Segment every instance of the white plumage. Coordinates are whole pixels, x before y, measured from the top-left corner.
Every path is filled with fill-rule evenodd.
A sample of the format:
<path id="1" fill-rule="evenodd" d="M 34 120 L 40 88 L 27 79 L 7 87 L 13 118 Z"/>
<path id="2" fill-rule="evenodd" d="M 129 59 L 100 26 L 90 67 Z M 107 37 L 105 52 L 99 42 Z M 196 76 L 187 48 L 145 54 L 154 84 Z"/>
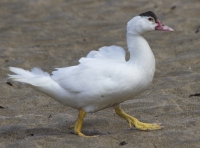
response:
<path id="1" fill-rule="evenodd" d="M 58 68 L 57 71 L 53 71 L 51 76 L 47 73 L 38 68 L 34 68 L 30 71 L 27 71 L 20 68 L 16 68 L 10 67 L 10 70 L 19 75 L 9 75 L 11 80 L 22 82 L 28 84 L 35 89 L 53 98 L 63 104 L 77 109 L 81 108 L 87 112 L 94 112 L 102 109 L 108 107 L 118 104 L 128 99 L 130 99 L 131 95 L 137 93 L 134 90 L 134 85 L 138 85 L 143 84 L 139 82 L 139 76 L 137 76 L 138 72 L 134 68 L 130 68 L 128 63 L 125 60 L 125 51 L 121 47 L 115 46 L 111 46 L 109 47 L 103 47 L 98 50 L 100 51 L 92 51 L 88 54 L 86 58 L 82 58 L 79 60 L 80 64 L 79 65 L 65 68 Z M 135 79 L 133 84 L 133 79 Z M 138 84 L 135 83 L 138 81 Z"/>
<path id="2" fill-rule="evenodd" d="M 123 48 L 118 46 L 106 46 L 102 47 L 97 51 L 91 51 L 87 56 L 80 59 L 78 65 L 64 68 L 57 68 L 56 71 L 53 71 L 51 76 L 47 73 L 38 68 L 33 68 L 30 72 L 19 68 L 9 67 L 11 72 L 16 73 L 13 75 L 9 75 L 10 80 L 21 82 L 28 84 L 35 89 L 53 98 L 62 104 L 87 112 L 94 112 L 111 106 L 118 107 L 120 103 L 133 98 L 134 96 L 148 88 L 152 81 L 155 70 L 155 61 L 154 56 L 146 40 L 142 36 L 142 34 L 149 31 L 158 30 L 173 31 L 170 27 L 164 26 L 158 21 L 156 17 L 151 14 L 153 12 L 147 12 L 135 17 L 128 22 L 127 29 L 127 39 L 128 49 L 130 53 L 130 58 L 127 62 L 125 59 L 126 54 Z M 78 131 L 74 131 L 81 135 Z"/>

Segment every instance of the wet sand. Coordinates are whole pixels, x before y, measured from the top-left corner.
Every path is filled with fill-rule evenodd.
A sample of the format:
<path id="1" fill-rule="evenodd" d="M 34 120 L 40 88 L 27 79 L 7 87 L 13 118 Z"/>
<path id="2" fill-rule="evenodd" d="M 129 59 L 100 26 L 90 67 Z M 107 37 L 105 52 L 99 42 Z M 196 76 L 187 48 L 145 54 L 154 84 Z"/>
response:
<path id="1" fill-rule="evenodd" d="M 110 1 L 102 0 L 98 1 L 86 0 L 83 1 L 73 0 L 44 1 L 40 0 L 35 1 L 17 0 L 9 1 L 1 0 L 0 5 L 0 120 L 0 148 L 45 148 L 49 147 L 68 148 L 110 147 L 139 148 L 200 148 L 200 96 L 197 95 L 200 93 L 200 24 L 199 13 L 200 8 L 199 1 L 195 0 L 189 1 L 184 0 L 172 1 L 155 1 L 133 1 L 129 0 L 123 1 Z M 154 80 L 150 88 L 140 95 L 122 104 L 122 108 L 128 113 L 145 122 L 161 122 L 164 128 L 160 130 L 147 132 L 130 129 L 127 123 L 116 115 L 113 109 L 109 108 L 92 114 L 87 114 L 83 126 L 83 133 L 90 135 L 99 134 L 98 138 L 82 138 L 75 135 L 69 127 L 75 122 L 78 112 L 74 109 L 62 105 L 50 98 L 36 91 L 25 85 L 18 83 L 7 83 L 8 66 L 24 68 L 30 70 L 33 66 L 40 67 L 47 72 L 51 72 L 54 68 L 75 65 L 80 57 L 86 56 L 89 51 L 94 50 L 106 45 L 117 45 L 127 49 L 126 42 L 126 24 L 132 17 L 148 10 L 154 11 L 162 22 L 175 30 L 175 33 L 157 32 L 153 32 L 145 35 L 155 55 L 156 61 L 156 71 Z"/>

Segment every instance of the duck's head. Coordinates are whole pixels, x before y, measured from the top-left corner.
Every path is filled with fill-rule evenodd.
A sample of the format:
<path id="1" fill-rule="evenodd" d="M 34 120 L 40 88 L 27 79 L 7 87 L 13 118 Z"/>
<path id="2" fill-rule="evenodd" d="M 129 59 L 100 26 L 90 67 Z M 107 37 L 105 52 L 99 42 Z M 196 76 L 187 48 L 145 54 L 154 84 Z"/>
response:
<path id="1" fill-rule="evenodd" d="M 128 22 L 127 27 L 127 32 L 131 34 L 136 34 L 141 35 L 145 33 L 146 32 L 157 30 L 164 31 L 174 31 L 173 29 L 163 24 L 162 23 L 162 22 L 158 20 L 156 15 L 151 11 L 150 11 L 143 13 L 138 16 L 135 17 Z"/>

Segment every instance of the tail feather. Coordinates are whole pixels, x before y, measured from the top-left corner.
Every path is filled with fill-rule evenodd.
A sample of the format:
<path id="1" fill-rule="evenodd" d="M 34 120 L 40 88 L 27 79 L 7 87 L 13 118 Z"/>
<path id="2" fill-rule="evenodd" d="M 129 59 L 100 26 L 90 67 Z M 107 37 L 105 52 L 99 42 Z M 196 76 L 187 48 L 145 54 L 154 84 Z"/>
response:
<path id="1" fill-rule="evenodd" d="M 16 74 L 8 74 L 9 77 L 7 78 L 9 79 L 13 81 L 14 81 L 30 84 L 36 86 L 38 86 L 52 78 L 50 76 L 48 73 L 44 72 L 40 69 L 38 68 L 34 68 L 30 71 L 19 68 L 11 67 L 10 66 L 9 70 Z"/>
<path id="2" fill-rule="evenodd" d="M 68 101 L 65 99 L 69 97 L 69 92 L 64 89 L 55 81 L 54 81 L 48 73 L 44 72 L 40 69 L 38 68 L 34 68 L 30 71 L 26 70 L 20 68 L 10 67 L 9 70 L 16 74 L 10 74 L 8 75 L 10 80 L 24 83 L 28 84 L 33 88 L 40 92 L 45 94 L 53 98 L 62 104 L 68 104 Z"/>

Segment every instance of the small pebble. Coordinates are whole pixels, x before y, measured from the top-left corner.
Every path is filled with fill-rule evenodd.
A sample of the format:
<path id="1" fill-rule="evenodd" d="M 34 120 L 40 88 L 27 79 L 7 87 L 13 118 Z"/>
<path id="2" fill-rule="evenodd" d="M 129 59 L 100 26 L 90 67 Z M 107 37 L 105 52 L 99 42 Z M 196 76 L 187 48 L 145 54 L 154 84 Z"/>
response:
<path id="1" fill-rule="evenodd" d="M 9 85 L 12 86 L 12 83 L 10 82 L 5 82 Z"/>
<path id="2" fill-rule="evenodd" d="M 196 94 L 192 94 L 188 97 L 199 96 L 200 96 L 200 93 L 194 93 Z"/>
<path id="3" fill-rule="evenodd" d="M 119 145 L 122 146 L 127 144 L 124 140 L 122 143 L 121 141 Z"/>
<path id="4" fill-rule="evenodd" d="M 175 9 L 177 7 L 175 5 L 171 7 L 171 10 Z"/>
<path id="5" fill-rule="evenodd" d="M 0 109 L 4 109 L 4 107 L 2 106 L 0 106 Z"/>
<path id="6" fill-rule="evenodd" d="M 200 28 L 196 28 L 198 29 L 194 32 L 197 33 L 198 33 Z"/>

